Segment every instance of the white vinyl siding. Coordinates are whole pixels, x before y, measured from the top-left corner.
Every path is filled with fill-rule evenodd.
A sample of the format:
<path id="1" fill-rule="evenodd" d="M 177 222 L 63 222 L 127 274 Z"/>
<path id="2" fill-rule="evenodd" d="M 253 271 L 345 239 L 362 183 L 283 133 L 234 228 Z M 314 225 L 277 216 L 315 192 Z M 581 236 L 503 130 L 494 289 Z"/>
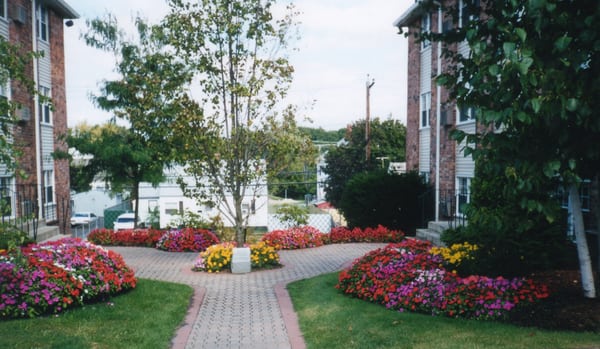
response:
<path id="1" fill-rule="evenodd" d="M 4 37 L 6 39 L 10 38 L 9 37 L 9 23 L 7 17 L 7 5 L 6 0 L 0 0 L 0 4 L 4 7 L 0 10 L 0 36 Z"/>
<path id="2" fill-rule="evenodd" d="M 51 82 L 51 61 L 50 57 L 51 55 L 49 43 L 38 40 L 38 50 L 43 52 L 43 57 L 38 58 L 38 66 L 39 80 L 38 82 L 40 86 L 52 86 Z"/>
<path id="3" fill-rule="evenodd" d="M 420 90 L 421 94 L 428 92 L 431 92 L 432 63 L 432 57 L 431 48 L 422 51 L 420 57 L 421 62 L 420 81 Z"/>
<path id="4" fill-rule="evenodd" d="M 475 165 L 473 160 L 471 156 L 465 156 L 464 153 L 465 145 L 465 141 L 457 144 L 456 149 L 456 177 L 474 177 L 474 173 Z M 476 128 L 476 124 L 474 122 L 460 125 L 456 128 L 466 133 L 471 134 L 475 133 Z"/>
<path id="5" fill-rule="evenodd" d="M 430 129 L 429 128 L 425 129 L 421 129 L 419 132 L 419 172 L 422 173 L 424 172 L 429 173 L 430 171 L 430 157 L 431 153 L 430 140 Z"/>
<path id="6" fill-rule="evenodd" d="M 42 168 L 46 170 L 52 169 L 54 163 L 52 155 L 54 148 L 53 131 L 53 127 L 43 124 L 40 126 L 41 134 L 41 145 L 42 149 L 41 153 L 42 157 Z"/>

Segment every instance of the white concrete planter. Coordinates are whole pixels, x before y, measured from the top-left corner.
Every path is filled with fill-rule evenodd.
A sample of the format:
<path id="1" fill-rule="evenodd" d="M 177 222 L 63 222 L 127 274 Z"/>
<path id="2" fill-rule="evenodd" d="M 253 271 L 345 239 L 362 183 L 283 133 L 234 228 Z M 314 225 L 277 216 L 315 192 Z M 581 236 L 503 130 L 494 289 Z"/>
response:
<path id="1" fill-rule="evenodd" d="M 243 248 L 233 248 L 233 251 L 231 265 L 231 272 L 235 274 L 248 273 L 251 271 L 251 250 L 247 246 Z"/>

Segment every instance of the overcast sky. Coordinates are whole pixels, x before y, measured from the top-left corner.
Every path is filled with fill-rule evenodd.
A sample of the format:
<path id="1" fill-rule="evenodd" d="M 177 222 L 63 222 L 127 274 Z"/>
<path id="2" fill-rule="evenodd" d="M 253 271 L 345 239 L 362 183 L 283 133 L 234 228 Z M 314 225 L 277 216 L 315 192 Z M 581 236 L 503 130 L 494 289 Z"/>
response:
<path id="1" fill-rule="evenodd" d="M 295 69 L 294 81 L 287 102 L 298 105 L 302 115 L 308 115 L 313 121 L 312 125 L 301 121 L 302 125 L 335 130 L 366 117 L 366 86 L 367 74 L 376 81 L 371 90 L 371 117 L 392 118 L 406 122 L 406 69 L 407 51 L 406 40 L 391 24 L 415 1 L 409 0 L 295 0 L 295 5 L 301 13 L 298 19 L 301 23 L 299 27 L 301 38 L 295 45 L 299 50 L 289 54 Z M 69 4 L 81 15 L 72 27 L 65 27 L 65 41 L 68 117 L 69 127 L 84 121 L 95 124 L 105 122 L 111 115 L 94 107 L 90 100 L 89 95 L 98 91 L 98 85 L 102 80 L 115 77 L 113 56 L 85 46 L 79 35 L 85 30 L 85 19 L 101 16 L 107 12 L 114 13 L 122 27 L 130 25 L 132 18 L 139 14 L 153 22 L 159 21 L 168 10 L 164 0 L 68 0 Z"/>

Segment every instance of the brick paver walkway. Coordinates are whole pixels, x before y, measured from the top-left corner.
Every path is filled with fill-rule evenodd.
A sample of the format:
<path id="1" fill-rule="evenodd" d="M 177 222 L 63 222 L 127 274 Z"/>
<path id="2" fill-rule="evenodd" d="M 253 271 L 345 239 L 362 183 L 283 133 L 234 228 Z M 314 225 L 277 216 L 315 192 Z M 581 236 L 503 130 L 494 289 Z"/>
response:
<path id="1" fill-rule="evenodd" d="M 310 249 L 287 251 L 280 251 L 280 259 L 284 267 L 279 269 L 241 274 L 222 273 L 218 274 L 198 273 L 190 270 L 198 253 L 171 253 L 149 248 L 123 247 L 110 247 L 115 251 L 122 254 L 127 264 L 135 270 L 138 277 L 168 281 L 187 284 L 203 291 L 202 302 L 196 314 L 192 314 L 193 323 L 185 339 L 185 348 L 252 348 L 263 349 L 302 348 L 304 344 L 301 337 L 297 335 L 297 323 L 284 314 L 290 310 L 282 309 L 290 302 L 281 302 L 281 295 L 287 296 L 281 285 L 289 282 L 339 270 L 346 264 L 372 250 L 385 244 L 367 243 L 336 244 Z M 276 293 L 276 288 L 280 294 L 279 301 Z"/>

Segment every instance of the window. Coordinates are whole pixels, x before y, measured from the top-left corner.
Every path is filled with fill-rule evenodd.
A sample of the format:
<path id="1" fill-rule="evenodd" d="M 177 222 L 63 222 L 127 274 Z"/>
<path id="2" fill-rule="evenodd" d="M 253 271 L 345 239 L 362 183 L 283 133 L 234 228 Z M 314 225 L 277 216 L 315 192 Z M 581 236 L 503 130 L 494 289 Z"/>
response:
<path id="1" fill-rule="evenodd" d="M 11 193 L 12 185 L 12 177 L 0 177 L 0 216 L 10 216 L 12 211 L 12 197 Z"/>
<path id="2" fill-rule="evenodd" d="M 37 24 L 36 28 L 38 37 L 39 40 L 48 41 L 49 36 L 48 13 L 48 8 L 42 4 L 37 7 L 36 16 Z"/>
<path id="3" fill-rule="evenodd" d="M 422 171 L 419 173 L 425 184 L 426 182 L 426 184 L 430 183 L 429 178 L 429 172 Z"/>
<path id="4" fill-rule="evenodd" d="M 429 127 L 430 123 L 429 118 L 430 120 L 431 104 L 431 92 L 428 92 L 421 95 L 420 109 L 421 119 L 421 123 L 420 121 L 421 128 Z"/>
<path id="5" fill-rule="evenodd" d="M 457 213 L 460 215 L 464 214 L 465 206 L 467 204 L 470 202 L 470 192 L 471 178 L 467 177 L 457 177 Z"/>
<path id="6" fill-rule="evenodd" d="M 54 178 L 52 169 L 47 171 L 43 171 L 44 185 L 44 204 L 51 204 L 54 202 L 53 200 Z"/>
<path id="7" fill-rule="evenodd" d="M 165 214 L 170 215 L 175 215 L 179 214 L 178 206 L 177 202 L 167 202 L 169 203 L 165 203 Z"/>
<path id="8" fill-rule="evenodd" d="M 421 19 L 421 34 L 429 34 L 431 31 L 431 14 L 427 14 L 423 15 Z M 423 39 L 421 42 L 421 49 L 423 50 L 431 46 L 431 42 L 427 39 Z"/>
<path id="9" fill-rule="evenodd" d="M 479 14 L 480 2 L 479 0 L 459 0 L 459 5 L 458 9 L 459 13 L 459 27 L 464 27 L 468 26 L 470 22 L 475 21 L 479 18 Z"/>
<path id="10" fill-rule="evenodd" d="M 42 100 L 44 98 L 40 98 L 39 105 L 39 111 L 40 121 L 43 123 L 48 124 L 52 124 L 51 109 L 50 103 Z M 39 91 L 40 96 L 46 97 L 50 97 L 50 89 L 42 86 Z"/>
<path id="11" fill-rule="evenodd" d="M 0 0 L 0 18 L 2 18 L 6 19 L 7 17 L 7 7 L 6 0 Z"/>
<path id="12" fill-rule="evenodd" d="M 580 184 L 579 192 L 580 196 L 580 201 L 581 207 L 583 212 L 590 212 L 591 204 L 591 180 L 583 180 Z M 567 209 L 570 207 L 569 200 L 569 193 L 568 189 L 561 186 L 558 190 L 558 195 L 561 201 L 561 207 Z"/>
<path id="13" fill-rule="evenodd" d="M 476 113 L 475 108 L 472 107 L 462 106 L 458 108 L 459 120 L 462 123 L 470 121 L 475 120 L 475 115 Z"/>

